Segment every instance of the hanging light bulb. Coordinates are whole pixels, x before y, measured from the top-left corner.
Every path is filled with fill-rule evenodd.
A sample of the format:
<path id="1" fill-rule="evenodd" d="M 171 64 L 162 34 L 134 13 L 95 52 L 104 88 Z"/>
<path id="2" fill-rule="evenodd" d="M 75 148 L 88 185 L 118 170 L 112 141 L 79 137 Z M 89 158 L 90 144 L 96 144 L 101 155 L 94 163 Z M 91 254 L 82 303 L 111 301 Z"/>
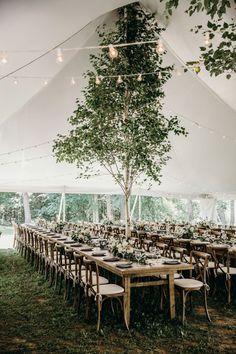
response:
<path id="1" fill-rule="evenodd" d="M 142 80 L 142 75 L 140 73 L 137 78 L 137 81 L 141 82 Z"/>
<path id="2" fill-rule="evenodd" d="M 163 54 L 165 49 L 163 43 L 161 39 L 160 38 L 157 42 L 156 51 L 157 54 L 160 55 L 158 54 Z"/>
<path id="3" fill-rule="evenodd" d="M 15 84 L 13 85 L 18 85 L 18 80 L 15 78 L 13 82 Z"/>
<path id="4" fill-rule="evenodd" d="M 210 46 L 211 45 L 211 41 L 210 36 L 208 31 L 206 34 L 205 32 L 204 38 L 205 36 L 204 43 L 206 46 Z"/>
<path id="5" fill-rule="evenodd" d="M 121 75 L 119 75 L 117 80 L 117 84 L 121 84 L 123 81 Z"/>
<path id="6" fill-rule="evenodd" d="M 57 48 L 56 53 L 57 53 L 56 62 L 58 63 L 62 63 L 63 61 L 63 54 L 61 48 Z"/>
<path id="7" fill-rule="evenodd" d="M 111 43 L 109 46 L 109 55 L 111 59 L 117 58 L 118 56 L 118 51 Z"/>
<path id="8" fill-rule="evenodd" d="M 96 76 L 96 80 L 95 81 L 96 85 L 100 85 L 101 84 L 101 80 L 99 76 Z"/>
<path id="9" fill-rule="evenodd" d="M 162 73 L 160 71 L 157 76 L 158 79 L 162 79 Z"/>
<path id="10" fill-rule="evenodd" d="M 176 76 L 181 76 L 181 71 L 178 69 L 176 69 Z"/>
<path id="11" fill-rule="evenodd" d="M 194 66 L 194 71 L 197 75 L 201 70 L 201 68 L 199 63 L 196 63 Z"/>
<path id="12" fill-rule="evenodd" d="M 71 85 L 74 86 L 76 85 L 76 82 L 73 76 L 71 79 Z"/>
<path id="13" fill-rule="evenodd" d="M 3 64 L 7 64 L 8 62 L 7 56 L 5 52 L 4 51 L 1 55 L 1 63 Z"/>

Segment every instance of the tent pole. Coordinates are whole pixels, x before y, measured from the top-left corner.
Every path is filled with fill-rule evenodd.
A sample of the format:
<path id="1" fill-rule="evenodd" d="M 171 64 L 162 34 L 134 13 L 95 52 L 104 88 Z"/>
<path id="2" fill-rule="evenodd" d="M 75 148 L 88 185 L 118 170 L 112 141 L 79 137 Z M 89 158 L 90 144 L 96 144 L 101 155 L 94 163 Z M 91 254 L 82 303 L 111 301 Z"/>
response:
<path id="1" fill-rule="evenodd" d="M 65 222 L 66 216 L 66 203 L 65 192 L 63 192 L 63 222 Z"/>
<path id="2" fill-rule="evenodd" d="M 138 194 L 137 196 L 136 194 L 133 206 L 131 212 L 131 217 L 130 215 L 132 221 L 133 217 L 133 216 L 135 208 L 137 203 L 138 198 Z"/>
<path id="3" fill-rule="evenodd" d="M 31 223 L 31 214 L 29 200 L 29 196 L 28 192 L 23 192 L 22 197 L 23 195 L 23 203 L 24 209 L 25 223 Z"/>
<path id="4" fill-rule="evenodd" d="M 58 223 L 59 222 L 61 218 L 62 207 L 63 199 L 63 194 L 62 192 L 61 196 L 59 210 L 57 218 Z"/>
<path id="5" fill-rule="evenodd" d="M 141 200 L 142 196 L 140 194 L 139 197 L 139 202 L 138 206 L 139 206 L 138 215 L 138 219 L 140 222 L 141 218 L 142 206 L 142 198 Z"/>

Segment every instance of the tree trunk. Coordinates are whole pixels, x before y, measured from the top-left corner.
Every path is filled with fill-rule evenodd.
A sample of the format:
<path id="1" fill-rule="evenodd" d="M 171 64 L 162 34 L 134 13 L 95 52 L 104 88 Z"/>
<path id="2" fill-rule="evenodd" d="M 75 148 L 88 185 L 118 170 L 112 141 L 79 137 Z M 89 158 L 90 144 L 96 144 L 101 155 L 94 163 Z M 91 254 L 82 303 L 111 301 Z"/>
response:
<path id="1" fill-rule="evenodd" d="M 138 217 L 138 221 L 141 221 L 142 217 L 142 197 L 143 196 L 139 195 L 139 202 Z"/>
<path id="2" fill-rule="evenodd" d="M 29 202 L 29 196 L 27 192 L 24 192 L 22 196 L 23 196 L 23 203 L 24 209 L 25 223 L 31 223 L 31 214 Z"/>
<path id="3" fill-rule="evenodd" d="M 231 200 L 230 203 L 230 225 L 232 225 L 232 227 L 235 223 L 235 205 L 234 200 Z"/>
<path id="4" fill-rule="evenodd" d="M 129 236 L 130 238 L 131 233 L 130 226 L 130 196 L 128 193 L 124 195 L 125 207 L 125 231 L 127 239 Z"/>
<path id="5" fill-rule="evenodd" d="M 124 222 L 125 220 L 125 204 L 124 197 L 125 196 L 121 195 L 120 200 L 120 220 Z"/>

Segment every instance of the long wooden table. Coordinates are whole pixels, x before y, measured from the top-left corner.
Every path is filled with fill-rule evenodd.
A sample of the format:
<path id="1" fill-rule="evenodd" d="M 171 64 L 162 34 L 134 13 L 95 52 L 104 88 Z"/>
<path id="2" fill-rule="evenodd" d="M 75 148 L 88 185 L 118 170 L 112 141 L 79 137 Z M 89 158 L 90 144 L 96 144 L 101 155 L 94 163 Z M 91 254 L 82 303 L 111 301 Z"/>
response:
<path id="1" fill-rule="evenodd" d="M 170 319 L 174 319 L 176 315 L 175 308 L 175 295 L 174 278 L 174 274 L 176 271 L 189 270 L 193 268 L 192 265 L 182 263 L 175 265 L 166 265 L 161 263 L 154 265 L 142 265 L 137 263 L 133 263 L 131 268 L 122 269 L 117 267 L 115 263 L 107 262 L 100 257 L 93 256 L 91 252 L 82 251 L 73 247 L 71 244 L 71 249 L 73 249 L 77 252 L 89 259 L 96 261 L 98 265 L 107 270 L 121 277 L 123 286 L 125 291 L 125 308 L 126 316 L 128 324 L 130 324 L 130 311 L 131 289 L 135 287 L 157 286 L 160 285 L 168 284 L 169 292 L 169 305 Z M 168 275 L 167 276 L 167 280 L 159 279 L 151 280 L 145 281 L 147 280 L 140 281 L 140 278 L 151 277 L 157 277 L 164 274 Z M 106 252 L 106 256 L 113 256 L 107 250 Z"/>
<path id="2" fill-rule="evenodd" d="M 116 263 L 103 261 L 103 257 L 94 256 L 92 255 L 93 251 L 83 251 L 80 249 L 87 246 L 77 247 L 73 246 L 73 243 L 69 244 L 62 240 L 51 237 L 42 231 L 42 235 L 48 237 L 50 240 L 62 245 L 83 256 L 96 262 L 101 267 L 121 277 L 123 286 L 125 291 L 124 308 L 128 324 L 130 324 L 130 314 L 131 288 L 138 287 L 155 286 L 167 284 L 169 291 L 169 311 L 170 319 L 174 319 L 176 315 L 175 306 L 175 296 L 174 273 L 178 271 L 183 271 L 193 269 L 192 265 L 184 263 L 173 265 L 168 265 L 160 263 L 149 265 L 143 265 L 133 262 L 132 267 L 124 269 L 118 268 Z M 167 275 L 167 280 L 158 279 L 158 275 Z M 146 280 L 140 281 L 140 278 L 144 278 L 147 277 L 155 277 L 151 280 Z M 107 256 L 112 256 L 111 252 L 104 250 Z M 34 230 L 36 231 L 41 233 L 40 230 Z"/>

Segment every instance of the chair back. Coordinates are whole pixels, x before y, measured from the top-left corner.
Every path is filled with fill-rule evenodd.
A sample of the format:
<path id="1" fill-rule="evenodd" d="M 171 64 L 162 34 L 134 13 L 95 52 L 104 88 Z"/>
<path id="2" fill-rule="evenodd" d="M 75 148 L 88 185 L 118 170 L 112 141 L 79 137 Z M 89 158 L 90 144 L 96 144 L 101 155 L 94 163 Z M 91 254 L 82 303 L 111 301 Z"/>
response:
<path id="1" fill-rule="evenodd" d="M 206 285 L 208 266 L 209 260 L 211 259 L 211 255 L 208 253 L 197 251 L 191 251 L 190 256 L 190 263 L 194 266 L 195 276 L 196 279 L 202 281 L 204 285 L 205 283 Z M 190 270 L 190 274 L 192 278 L 192 270 Z"/>

